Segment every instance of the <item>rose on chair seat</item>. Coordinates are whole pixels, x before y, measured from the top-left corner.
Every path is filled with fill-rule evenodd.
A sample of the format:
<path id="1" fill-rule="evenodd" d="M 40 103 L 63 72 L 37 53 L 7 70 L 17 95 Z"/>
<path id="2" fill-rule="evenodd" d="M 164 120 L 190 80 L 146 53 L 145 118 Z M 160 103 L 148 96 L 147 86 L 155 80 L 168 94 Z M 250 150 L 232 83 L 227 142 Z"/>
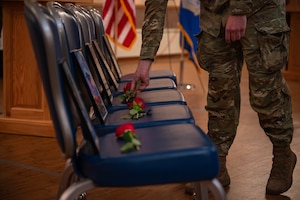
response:
<path id="1" fill-rule="evenodd" d="M 123 153 L 127 153 L 135 150 L 139 150 L 141 145 L 140 141 L 137 139 L 136 138 L 134 126 L 132 123 L 126 123 L 117 127 L 115 131 L 115 136 L 116 134 L 117 139 L 122 140 L 126 143 L 125 144 L 121 146 L 120 151 Z"/>

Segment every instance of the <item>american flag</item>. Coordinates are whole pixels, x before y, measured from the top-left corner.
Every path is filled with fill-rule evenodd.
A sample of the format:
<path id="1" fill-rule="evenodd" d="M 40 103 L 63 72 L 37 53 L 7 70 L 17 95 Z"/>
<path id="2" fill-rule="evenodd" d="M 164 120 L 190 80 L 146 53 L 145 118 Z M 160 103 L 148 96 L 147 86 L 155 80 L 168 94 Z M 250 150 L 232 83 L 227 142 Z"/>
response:
<path id="1" fill-rule="evenodd" d="M 102 13 L 103 20 L 105 31 L 110 39 L 111 39 L 119 45 L 126 48 L 130 49 L 134 43 L 136 39 L 136 22 L 135 18 L 136 16 L 135 5 L 134 0 L 106 0 L 104 3 Z M 114 12 L 117 10 L 117 13 Z M 117 23 L 117 26 L 114 24 Z M 114 34 L 117 32 L 117 35 Z"/>

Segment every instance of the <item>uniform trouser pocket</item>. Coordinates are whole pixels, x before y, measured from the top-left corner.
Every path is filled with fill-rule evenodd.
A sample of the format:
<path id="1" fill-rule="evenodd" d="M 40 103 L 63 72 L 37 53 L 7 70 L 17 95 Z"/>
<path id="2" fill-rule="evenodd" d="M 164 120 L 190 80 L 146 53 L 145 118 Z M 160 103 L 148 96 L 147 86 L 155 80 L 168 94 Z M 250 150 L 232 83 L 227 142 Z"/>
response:
<path id="1" fill-rule="evenodd" d="M 260 54 L 262 62 L 262 66 L 266 68 L 266 73 L 273 73 L 281 70 L 283 66 L 287 63 L 289 50 L 289 34 L 290 30 L 285 20 L 286 19 L 275 19 L 270 21 L 256 24 L 255 23 L 255 27 L 258 32 L 258 39 Z"/>

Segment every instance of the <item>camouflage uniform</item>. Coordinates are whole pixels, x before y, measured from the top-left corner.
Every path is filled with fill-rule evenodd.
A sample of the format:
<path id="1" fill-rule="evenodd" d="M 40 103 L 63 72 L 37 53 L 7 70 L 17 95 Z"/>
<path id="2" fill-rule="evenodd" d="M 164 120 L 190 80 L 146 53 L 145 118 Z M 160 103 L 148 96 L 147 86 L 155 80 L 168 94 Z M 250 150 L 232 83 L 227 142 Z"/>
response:
<path id="1" fill-rule="evenodd" d="M 144 21 L 142 27 L 142 45 L 140 55 L 140 59 L 154 59 L 159 47 L 163 34 L 164 24 L 165 20 L 165 16 L 168 0 L 146 0 L 145 3 L 145 14 Z"/>
<path id="2" fill-rule="evenodd" d="M 291 142 L 293 133 L 293 127 L 291 101 L 289 89 L 281 71 L 283 67 L 287 62 L 289 43 L 289 28 L 286 21 L 285 14 L 285 0 L 219 0 L 217 6 L 214 0 L 201 0 L 201 14 L 200 18 L 202 31 L 199 35 L 197 56 L 201 67 L 209 73 L 209 80 L 207 102 L 206 110 L 209 112 L 208 134 L 217 146 L 220 156 L 226 156 L 236 134 L 236 130 L 239 122 L 240 106 L 240 82 L 242 66 L 245 60 L 249 73 L 249 79 L 250 101 L 252 107 L 258 114 L 260 124 L 275 146 L 282 147 L 288 146 Z M 142 47 L 140 59 L 154 59 L 161 40 L 167 3 L 167 0 L 148 0 L 146 3 L 145 21 L 143 25 L 143 38 Z M 233 15 L 247 14 L 247 24 L 246 35 L 240 41 L 228 44 L 224 39 L 225 31 L 225 25 L 227 18 L 230 14 Z"/>

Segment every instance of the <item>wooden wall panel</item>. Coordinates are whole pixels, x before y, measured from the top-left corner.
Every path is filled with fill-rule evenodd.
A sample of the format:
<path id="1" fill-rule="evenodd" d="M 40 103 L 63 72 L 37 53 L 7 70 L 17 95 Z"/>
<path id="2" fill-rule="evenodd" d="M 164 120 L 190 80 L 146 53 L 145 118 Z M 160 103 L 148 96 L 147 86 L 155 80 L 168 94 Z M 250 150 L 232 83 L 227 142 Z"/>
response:
<path id="1" fill-rule="evenodd" d="M 43 90 L 42 83 L 39 77 L 39 74 L 35 57 L 31 43 L 24 15 L 24 0 L 5 0 L 2 2 L 3 16 L 3 82 L 4 104 L 4 112 L 0 119 L 0 132 L 7 133 L 53 137 L 55 136 L 53 126 L 45 96 Z M 74 3 L 79 3 L 83 1 L 91 4 L 94 0 L 73 0 Z M 38 1 L 45 4 L 48 1 Z M 71 2 L 69 1 L 63 0 L 59 2 Z"/>

